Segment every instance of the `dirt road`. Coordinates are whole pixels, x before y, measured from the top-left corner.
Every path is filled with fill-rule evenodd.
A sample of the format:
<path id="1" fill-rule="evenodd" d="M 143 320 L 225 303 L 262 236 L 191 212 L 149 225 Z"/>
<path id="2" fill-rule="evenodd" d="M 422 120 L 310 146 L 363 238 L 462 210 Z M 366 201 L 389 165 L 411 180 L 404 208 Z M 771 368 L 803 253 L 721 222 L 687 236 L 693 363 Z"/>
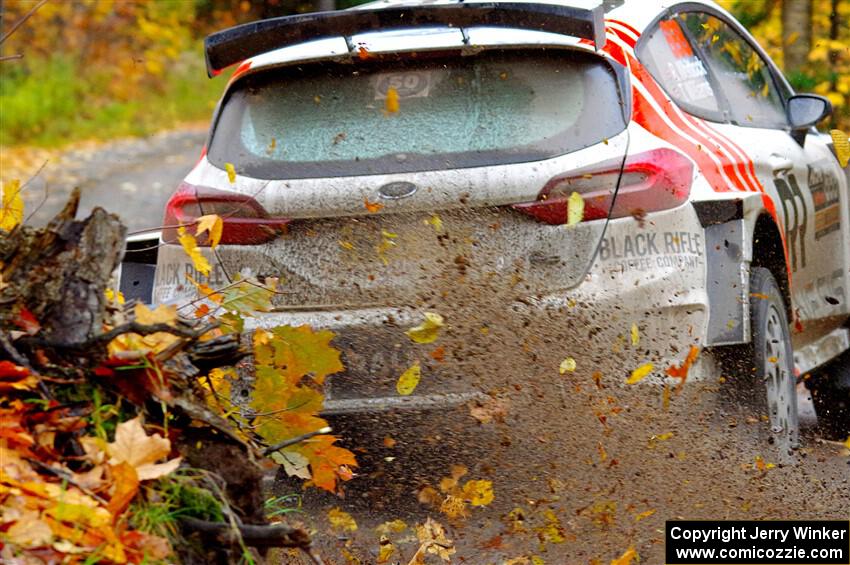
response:
<path id="1" fill-rule="evenodd" d="M 665 519 L 850 519 L 850 450 L 820 437 L 808 400 L 801 394 L 805 430 L 802 448 L 791 462 L 781 463 L 758 437 L 759 420 L 711 401 L 723 385 L 716 382 L 699 384 L 693 401 L 678 396 L 665 411 L 657 390 L 637 399 L 622 399 L 615 388 L 598 389 L 590 379 L 566 380 L 567 396 L 545 391 L 530 399 L 515 398 L 503 421 L 480 424 L 468 416 L 459 433 L 451 437 L 433 420 L 422 420 L 423 442 L 405 445 L 380 418 L 364 423 L 359 431 L 374 437 L 372 443 L 357 443 L 345 429 L 339 430 L 343 444 L 361 454 L 377 450 L 381 464 L 364 470 L 348 485 L 346 498 L 318 496 L 307 490 L 304 511 L 287 515 L 315 526 L 321 550 L 328 563 L 377 563 L 382 535 L 394 548 L 386 563 L 407 563 L 419 545 L 413 527 L 430 516 L 442 523 L 458 549 L 452 561 L 473 564 L 607 564 L 633 546 L 644 563 L 662 563 Z M 55 155 L 24 193 L 31 224 L 43 224 L 61 207 L 73 186 L 82 187 L 84 214 L 96 204 L 119 214 L 132 231 L 159 225 L 166 198 L 197 160 L 204 137 L 203 129 L 168 132 L 140 140 L 121 141 Z M 457 499 L 446 500 L 455 487 L 440 480 L 451 476 L 451 463 L 465 467 L 459 485 L 473 479 L 493 482 L 494 500 L 487 505 L 462 508 Z M 493 367 L 493 372 L 510 372 L 511 391 L 521 383 L 544 383 L 560 379 L 556 367 Z M 328 511 L 334 507 L 350 513 L 359 526 L 356 531 L 330 529 Z M 273 489 L 278 496 L 302 492 L 299 485 L 284 480 Z M 407 475 L 429 466 L 437 468 L 428 480 L 405 481 Z M 280 562 L 300 563 L 298 556 L 280 555 Z M 377 530 L 377 526 L 391 520 L 404 520 Z M 449 449 L 459 454 L 456 459 L 444 456 Z"/>
<path id="2" fill-rule="evenodd" d="M 207 133 L 203 127 L 159 133 L 145 138 L 121 140 L 100 144 L 88 144 L 69 150 L 58 152 L 47 152 L 29 161 L 29 166 L 17 166 L 18 170 L 4 170 L 4 178 L 18 178 L 23 182 L 37 171 L 39 164 L 46 163 L 40 173 L 30 181 L 23 192 L 27 222 L 39 226 L 44 225 L 64 204 L 73 187 L 79 186 L 82 193 L 80 216 L 86 216 L 94 206 L 100 206 L 119 215 L 130 231 L 154 227 L 161 224 L 164 205 L 174 189 L 198 160 Z"/>

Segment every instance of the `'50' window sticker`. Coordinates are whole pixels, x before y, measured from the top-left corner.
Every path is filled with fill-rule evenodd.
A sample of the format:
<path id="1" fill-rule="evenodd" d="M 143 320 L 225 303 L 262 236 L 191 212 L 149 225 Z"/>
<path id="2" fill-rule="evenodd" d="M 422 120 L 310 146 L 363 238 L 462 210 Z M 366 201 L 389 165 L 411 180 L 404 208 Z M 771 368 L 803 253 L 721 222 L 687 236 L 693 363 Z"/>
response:
<path id="1" fill-rule="evenodd" d="M 384 73 L 376 75 L 373 79 L 373 84 L 375 95 L 375 100 L 382 100 L 386 98 L 388 90 L 392 87 L 397 92 L 399 99 L 424 98 L 429 96 L 431 88 L 440 78 L 438 73 L 431 71 L 407 71 L 403 72 Z"/>

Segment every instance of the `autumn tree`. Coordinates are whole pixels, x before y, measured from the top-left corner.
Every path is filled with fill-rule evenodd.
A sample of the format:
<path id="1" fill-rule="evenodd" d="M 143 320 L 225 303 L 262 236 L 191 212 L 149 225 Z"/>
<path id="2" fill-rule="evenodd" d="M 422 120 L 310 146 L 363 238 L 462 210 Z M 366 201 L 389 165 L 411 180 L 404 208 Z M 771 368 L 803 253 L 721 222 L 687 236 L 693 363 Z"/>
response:
<path id="1" fill-rule="evenodd" d="M 803 71 L 807 64 L 812 45 L 812 0 L 782 0 L 782 34 L 785 46 L 783 56 L 784 68 L 787 73 L 794 74 Z"/>

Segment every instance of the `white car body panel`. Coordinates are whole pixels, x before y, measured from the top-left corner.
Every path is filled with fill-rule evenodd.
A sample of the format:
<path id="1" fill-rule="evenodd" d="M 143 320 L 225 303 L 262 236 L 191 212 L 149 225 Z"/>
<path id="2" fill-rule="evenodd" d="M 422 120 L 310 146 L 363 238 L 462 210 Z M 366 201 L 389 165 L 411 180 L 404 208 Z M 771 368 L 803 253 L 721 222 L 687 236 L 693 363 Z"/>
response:
<path id="1" fill-rule="evenodd" d="M 645 79 L 635 66 L 632 44 L 661 13 L 680 2 L 645 0 L 629 1 L 607 13 L 609 44 L 625 52 L 634 91 L 660 117 L 658 125 L 631 122 L 627 131 L 593 147 L 538 162 L 451 170 L 333 178 L 266 181 L 240 175 L 230 184 L 227 173 L 204 157 L 186 178 L 187 183 L 251 195 L 272 214 L 296 219 L 367 216 L 363 200 L 377 200 L 375 188 L 393 181 L 415 182 L 428 197 L 384 202 L 383 214 L 460 208 L 456 195 L 474 186 L 479 205 L 502 205 L 534 200 L 545 182 L 562 171 L 580 169 L 627 151 L 631 154 L 658 147 L 706 152 L 705 162 L 718 165 L 717 181 L 711 182 L 695 159 L 695 174 L 688 204 L 648 215 L 643 223 L 629 217 L 573 226 L 590 239 L 603 239 L 594 261 L 576 286 L 514 303 L 511 307 L 523 310 L 565 310 L 581 319 L 583 304 L 593 304 L 593 310 L 611 312 L 596 340 L 607 348 L 614 346 L 619 368 L 641 361 L 628 347 L 615 348 L 632 323 L 640 323 L 642 340 L 654 351 L 655 374 L 647 382 L 664 382 L 663 368 L 683 362 L 689 344 L 699 347 L 745 342 L 750 339 L 748 271 L 758 242 L 752 241 L 757 220 L 764 215 L 776 217 L 782 232 L 799 219 L 784 214 L 769 164 L 777 153 L 791 162 L 790 172 L 809 181 L 809 162 L 818 162 L 838 180 L 828 187 L 828 198 L 837 199 L 840 228 L 816 238 L 814 228 L 805 233 L 806 263 L 791 271 L 791 309 L 802 328 L 793 335 L 797 366 L 801 373 L 813 369 L 849 347 L 847 330 L 841 327 L 850 315 L 850 206 L 846 174 L 841 173 L 823 138 L 810 134 L 803 149 L 786 132 L 714 123 L 687 117 Z M 349 38 L 324 39 L 266 53 L 241 64 L 230 84 L 244 75 L 298 62 L 351 57 L 351 44 L 372 53 L 417 51 L 463 47 L 471 50 L 499 45 L 546 46 L 593 51 L 593 47 L 574 38 L 532 31 L 479 28 L 466 30 L 429 28 L 368 33 Z M 421 318 L 421 310 L 410 305 L 331 308 L 289 306 L 248 321 L 254 327 L 307 324 L 337 330 L 381 325 L 391 316 L 401 326 L 412 325 Z M 180 302 L 197 296 L 184 275 L 196 273 L 178 246 L 164 244 L 160 252 L 154 302 Z M 720 226 L 706 226 L 693 204 L 739 202 L 742 214 Z M 722 266 L 725 292 L 717 290 L 715 261 L 725 253 L 720 247 L 731 238 L 737 254 Z M 702 355 L 688 378 L 696 379 L 717 376 L 711 355 Z M 210 285 L 226 284 L 227 278 L 213 252 L 203 249 L 215 268 Z M 754 179 L 745 170 L 751 161 L 763 190 L 740 190 Z M 816 219 L 815 204 L 808 186 L 802 188 L 802 202 Z M 266 275 L 260 263 L 245 263 L 243 274 Z M 649 131 L 669 127 L 678 141 Z M 376 2 L 360 8 L 401 4 L 406 2 Z M 699 1 L 687 3 L 719 9 L 714 3 Z M 727 167 L 729 158 L 742 168 Z"/>

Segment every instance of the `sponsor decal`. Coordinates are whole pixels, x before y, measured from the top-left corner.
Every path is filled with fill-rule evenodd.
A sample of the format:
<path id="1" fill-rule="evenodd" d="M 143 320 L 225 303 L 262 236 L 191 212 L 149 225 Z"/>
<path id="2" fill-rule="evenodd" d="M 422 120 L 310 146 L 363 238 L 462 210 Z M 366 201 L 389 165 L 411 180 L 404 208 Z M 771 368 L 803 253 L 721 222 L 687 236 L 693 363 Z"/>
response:
<path id="1" fill-rule="evenodd" d="M 774 183 L 779 195 L 784 217 L 784 232 L 786 245 L 790 262 L 790 269 L 795 272 L 801 267 L 806 267 L 806 236 L 808 225 L 808 210 L 795 174 L 774 178 Z"/>
<path id="2" fill-rule="evenodd" d="M 702 234 L 688 231 L 668 231 L 664 232 L 649 232 L 602 238 L 599 250 L 599 259 L 614 266 L 616 271 L 642 271 L 675 267 L 680 270 L 692 270 L 700 268 L 704 265 Z"/>
<path id="3" fill-rule="evenodd" d="M 157 269 L 155 287 L 178 287 L 182 285 L 189 284 L 188 276 L 197 281 L 202 281 L 214 288 L 223 287 L 229 283 L 222 268 L 218 263 L 214 264 L 209 279 L 195 269 L 191 262 L 174 261 L 162 265 Z"/>
<path id="4" fill-rule="evenodd" d="M 815 239 L 818 240 L 827 235 L 840 229 L 841 215 L 840 205 L 839 182 L 838 178 L 832 173 L 832 169 L 828 166 L 823 166 L 820 162 L 809 166 L 808 175 L 808 183 L 813 199 L 815 214 L 815 226 L 814 230 Z"/>

